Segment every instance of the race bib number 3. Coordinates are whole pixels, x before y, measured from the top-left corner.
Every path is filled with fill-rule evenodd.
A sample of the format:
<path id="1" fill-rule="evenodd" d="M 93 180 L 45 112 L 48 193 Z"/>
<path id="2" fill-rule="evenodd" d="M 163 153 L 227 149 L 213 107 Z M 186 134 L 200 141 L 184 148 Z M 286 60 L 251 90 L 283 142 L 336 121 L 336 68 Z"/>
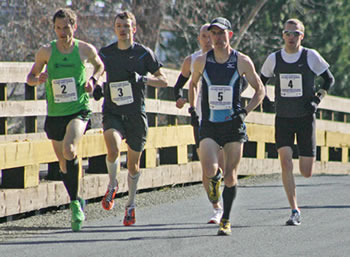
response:
<path id="1" fill-rule="evenodd" d="M 218 86 L 214 85 L 209 87 L 209 108 L 212 110 L 221 110 L 232 109 L 232 105 L 233 91 L 232 87 L 226 86 Z"/>
<path id="2" fill-rule="evenodd" d="M 132 86 L 131 86 L 130 82 L 126 81 L 123 81 L 119 82 L 114 82 L 110 83 L 110 87 L 111 99 L 115 104 L 119 106 L 133 103 L 134 101 L 132 90 Z"/>
<path id="3" fill-rule="evenodd" d="M 52 84 L 54 100 L 55 103 L 61 103 L 77 101 L 77 94 L 76 85 L 74 77 L 69 77 L 71 78 L 67 78 L 52 80 Z"/>
<path id="4" fill-rule="evenodd" d="M 280 74 L 280 83 L 281 93 L 281 97 L 299 97 L 303 95 L 302 82 L 302 74 Z"/>

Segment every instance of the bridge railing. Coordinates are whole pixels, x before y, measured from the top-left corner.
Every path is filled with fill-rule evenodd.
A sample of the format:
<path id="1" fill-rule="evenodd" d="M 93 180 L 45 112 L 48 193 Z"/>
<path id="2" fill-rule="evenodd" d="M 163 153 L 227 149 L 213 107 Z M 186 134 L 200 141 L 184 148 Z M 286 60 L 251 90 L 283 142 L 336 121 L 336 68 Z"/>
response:
<path id="1" fill-rule="evenodd" d="M 0 205 L 0 217 L 12 215 L 23 212 L 67 203 L 69 200 L 62 184 L 59 180 L 57 160 L 50 142 L 46 137 L 39 122 L 46 116 L 46 101 L 38 98 L 38 87 L 30 87 L 24 84 L 26 77 L 33 63 L 20 63 L 2 62 L 0 66 L 0 164 L 1 176 Z M 194 141 L 187 111 L 188 105 L 181 109 L 176 108 L 172 95 L 172 88 L 180 71 L 164 69 L 169 80 L 169 88 L 163 89 L 147 88 L 146 110 L 150 127 L 147 141 L 141 162 L 143 175 L 140 180 L 140 188 L 146 188 L 199 181 L 201 180 L 201 171 L 198 161 L 192 161 L 192 157 L 196 155 L 193 149 Z M 317 147 L 318 151 L 316 172 L 334 173 L 348 173 L 350 169 L 349 160 L 350 131 L 349 114 L 349 99 L 327 96 L 321 103 L 318 113 L 317 128 Z M 244 155 L 239 172 L 243 175 L 258 174 L 279 172 L 279 163 L 274 145 L 274 114 L 262 112 L 259 106 L 257 110 L 248 115 L 247 120 L 249 142 L 245 144 Z M 97 121 L 97 126 L 86 133 L 79 145 L 78 154 L 82 179 L 82 195 L 86 198 L 100 197 L 104 194 L 108 180 L 104 161 L 106 150 L 101 127 Z M 8 88 L 12 83 L 20 83 L 18 87 L 23 87 L 23 97 L 19 100 L 9 96 Z M 24 133 L 13 134 L 9 127 L 16 117 L 24 119 Z M 121 193 L 127 189 L 127 183 L 123 175 L 127 171 L 121 166 L 118 176 Z M 102 102 L 91 99 L 90 103 L 94 114 L 100 115 Z M 253 90 L 249 87 L 242 95 L 246 102 L 253 94 Z M 48 175 L 44 181 L 40 175 L 43 165 L 47 165 Z M 268 95 L 273 99 L 273 87 L 268 86 Z M 124 157 L 127 149 L 124 141 L 121 153 Z M 88 73 L 93 71 L 89 66 Z"/>

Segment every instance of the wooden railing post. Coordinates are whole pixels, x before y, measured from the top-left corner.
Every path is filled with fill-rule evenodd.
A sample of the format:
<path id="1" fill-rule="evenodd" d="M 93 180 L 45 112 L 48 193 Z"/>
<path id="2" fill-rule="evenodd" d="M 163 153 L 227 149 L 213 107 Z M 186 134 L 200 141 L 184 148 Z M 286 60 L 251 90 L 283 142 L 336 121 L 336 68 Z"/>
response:
<path id="1" fill-rule="evenodd" d="M 262 142 L 258 141 L 257 144 L 257 154 L 256 158 L 259 159 L 265 159 L 265 142 Z"/>
<path id="2" fill-rule="evenodd" d="M 5 117 L 0 117 L 0 135 L 7 135 L 7 118 Z M 7 101 L 7 87 L 6 83 L 0 83 L 0 101 Z"/>
<path id="3" fill-rule="evenodd" d="M 37 117 L 35 116 L 27 116 L 29 117 L 25 117 L 25 132 L 28 133 L 35 133 L 38 131 L 37 124 Z M 37 100 L 37 88 L 29 85 L 25 84 L 25 100 Z"/>
<path id="4" fill-rule="evenodd" d="M 342 163 L 347 163 L 349 160 L 349 150 L 348 146 L 343 146 L 342 149 Z"/>
<path id="5" fill-rule="evenodd" d="M 329 160 L 329 147 L 327 146 L 321 146 L 321 162 L 328 162 Z"/>

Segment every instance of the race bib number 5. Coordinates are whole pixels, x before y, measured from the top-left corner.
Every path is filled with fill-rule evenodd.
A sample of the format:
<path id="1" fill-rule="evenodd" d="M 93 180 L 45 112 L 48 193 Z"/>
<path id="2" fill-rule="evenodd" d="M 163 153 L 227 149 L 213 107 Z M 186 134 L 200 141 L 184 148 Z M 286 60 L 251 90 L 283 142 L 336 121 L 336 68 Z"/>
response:
<path id="1" fill-rule="evenodd" d="M 134 100 L 132 90 L 131 83 L 127 81 L 123 81 L 119 82 L 111 82 L 110 85 L 111 100 L 117 105 L 119 106 L 129 104 L 134 102 Z"/>
<path id="2" fill-rule="evenodd" d="M 303 95 L 302 82 L 302 74 L 280 74 L 280 80 L 281 96 L 284 97 L 299 97 Z"/>
<path id="3" fill-rule="evenodd" d="M 232 105 L 233 91 L 232 87 L 226 86 L 219 86 L 213 85 L 209 87 L 209 108 L 213 110 L 221 110 L 232 109 Z"/>
<path id="4" fill-rule="evenodd" d="M 54 100 L 55 103 L 61 103 L 77 101 L 77 94 L 76 85 L 74 77 L 69 77 L 71 78 L 67 78 L 52 80 L 52 84 Z"/>

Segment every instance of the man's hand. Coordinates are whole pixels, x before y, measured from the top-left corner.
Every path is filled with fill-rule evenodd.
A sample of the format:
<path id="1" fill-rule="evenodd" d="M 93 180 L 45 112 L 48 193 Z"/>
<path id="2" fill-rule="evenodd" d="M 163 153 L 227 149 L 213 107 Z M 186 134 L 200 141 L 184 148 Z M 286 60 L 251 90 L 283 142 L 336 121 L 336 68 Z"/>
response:
<path id="1" fill-rule="evenodd" d="M 45 83 L 48 78 L 48 72 L 43 72 L 39 74 L 38 81 L 39 84 Z"/>
<path id="2" fill-rule="evenodd" d="M 317 112 L 317 109 L 319 104 L 321 100 L 320 96 L 316 95 L 312 97 L 311 101 L 305 104 L 305 108 L 309 111 L 308 112 L 312 114 Z"/>
<path id="3" fill-rule="evenodd" d="M 90 78 L 87 83 L 85 85 L 85 92 L 90 93 L 92 92 L 94 87 L 93 84 L 93 82 L 92 84 Z"/>
<path id="4" fill-rule="evenodd" d="M 94 90 L 95 84 L 96 86 L 97 81 L 92 75 L 88 80 L 86 84 L 85 85 L 85 90 L 86 92 L 90 93 Z"/>
<path id="5" fill-rule="evenodd" d="M 183 108 L 183 107 L 187 101 L 185 98 L 180 97 L 180 98 L 177 99 L 176 103 L 176 107 L 180 109 Z"/>
<path id="6" fill-rule="evenodd" d="M 93 96 L 96 101 L 100 100 L 103 96 L 103 94 L 102 87 L 100 85 L 96 85 L 93 91 Z"/>
<path id="7" fill-rule="evenodd" d="M 263 100 L 262 105 L 263 110 L 264 112 L 273 113 L 274 111 L 274 103 L 270 101 L 270 100 L 267 95 L 266 95 Z"/>
<path id="8" fill-rule="evenodd" d="M 240 127 L 243 123 L 247 115 L 247 111 L 243 108 L 244 109 L 240 109 L 234 112 L 234 114 L 232 116 L 232 121 L 233 125 L 235 128 Z"/>
<path id="9" fill-rule="evenodd" d="M 199 127 L 199 117 L 197 113 L 196 114 L 196 110 L 195 107 L 190 107 L 188 110 L 189 114 L 190 112 L 191 118 L 191 125 L 194 127 Z"/>
<path id="10" fill-rule="evenodd" d="M 128 79 L 128 81 L 132 84 L 141 83 L 145 84 L 147 81 L 147 77 L 141 75 L 136 72 L 130 72 Z"/>

